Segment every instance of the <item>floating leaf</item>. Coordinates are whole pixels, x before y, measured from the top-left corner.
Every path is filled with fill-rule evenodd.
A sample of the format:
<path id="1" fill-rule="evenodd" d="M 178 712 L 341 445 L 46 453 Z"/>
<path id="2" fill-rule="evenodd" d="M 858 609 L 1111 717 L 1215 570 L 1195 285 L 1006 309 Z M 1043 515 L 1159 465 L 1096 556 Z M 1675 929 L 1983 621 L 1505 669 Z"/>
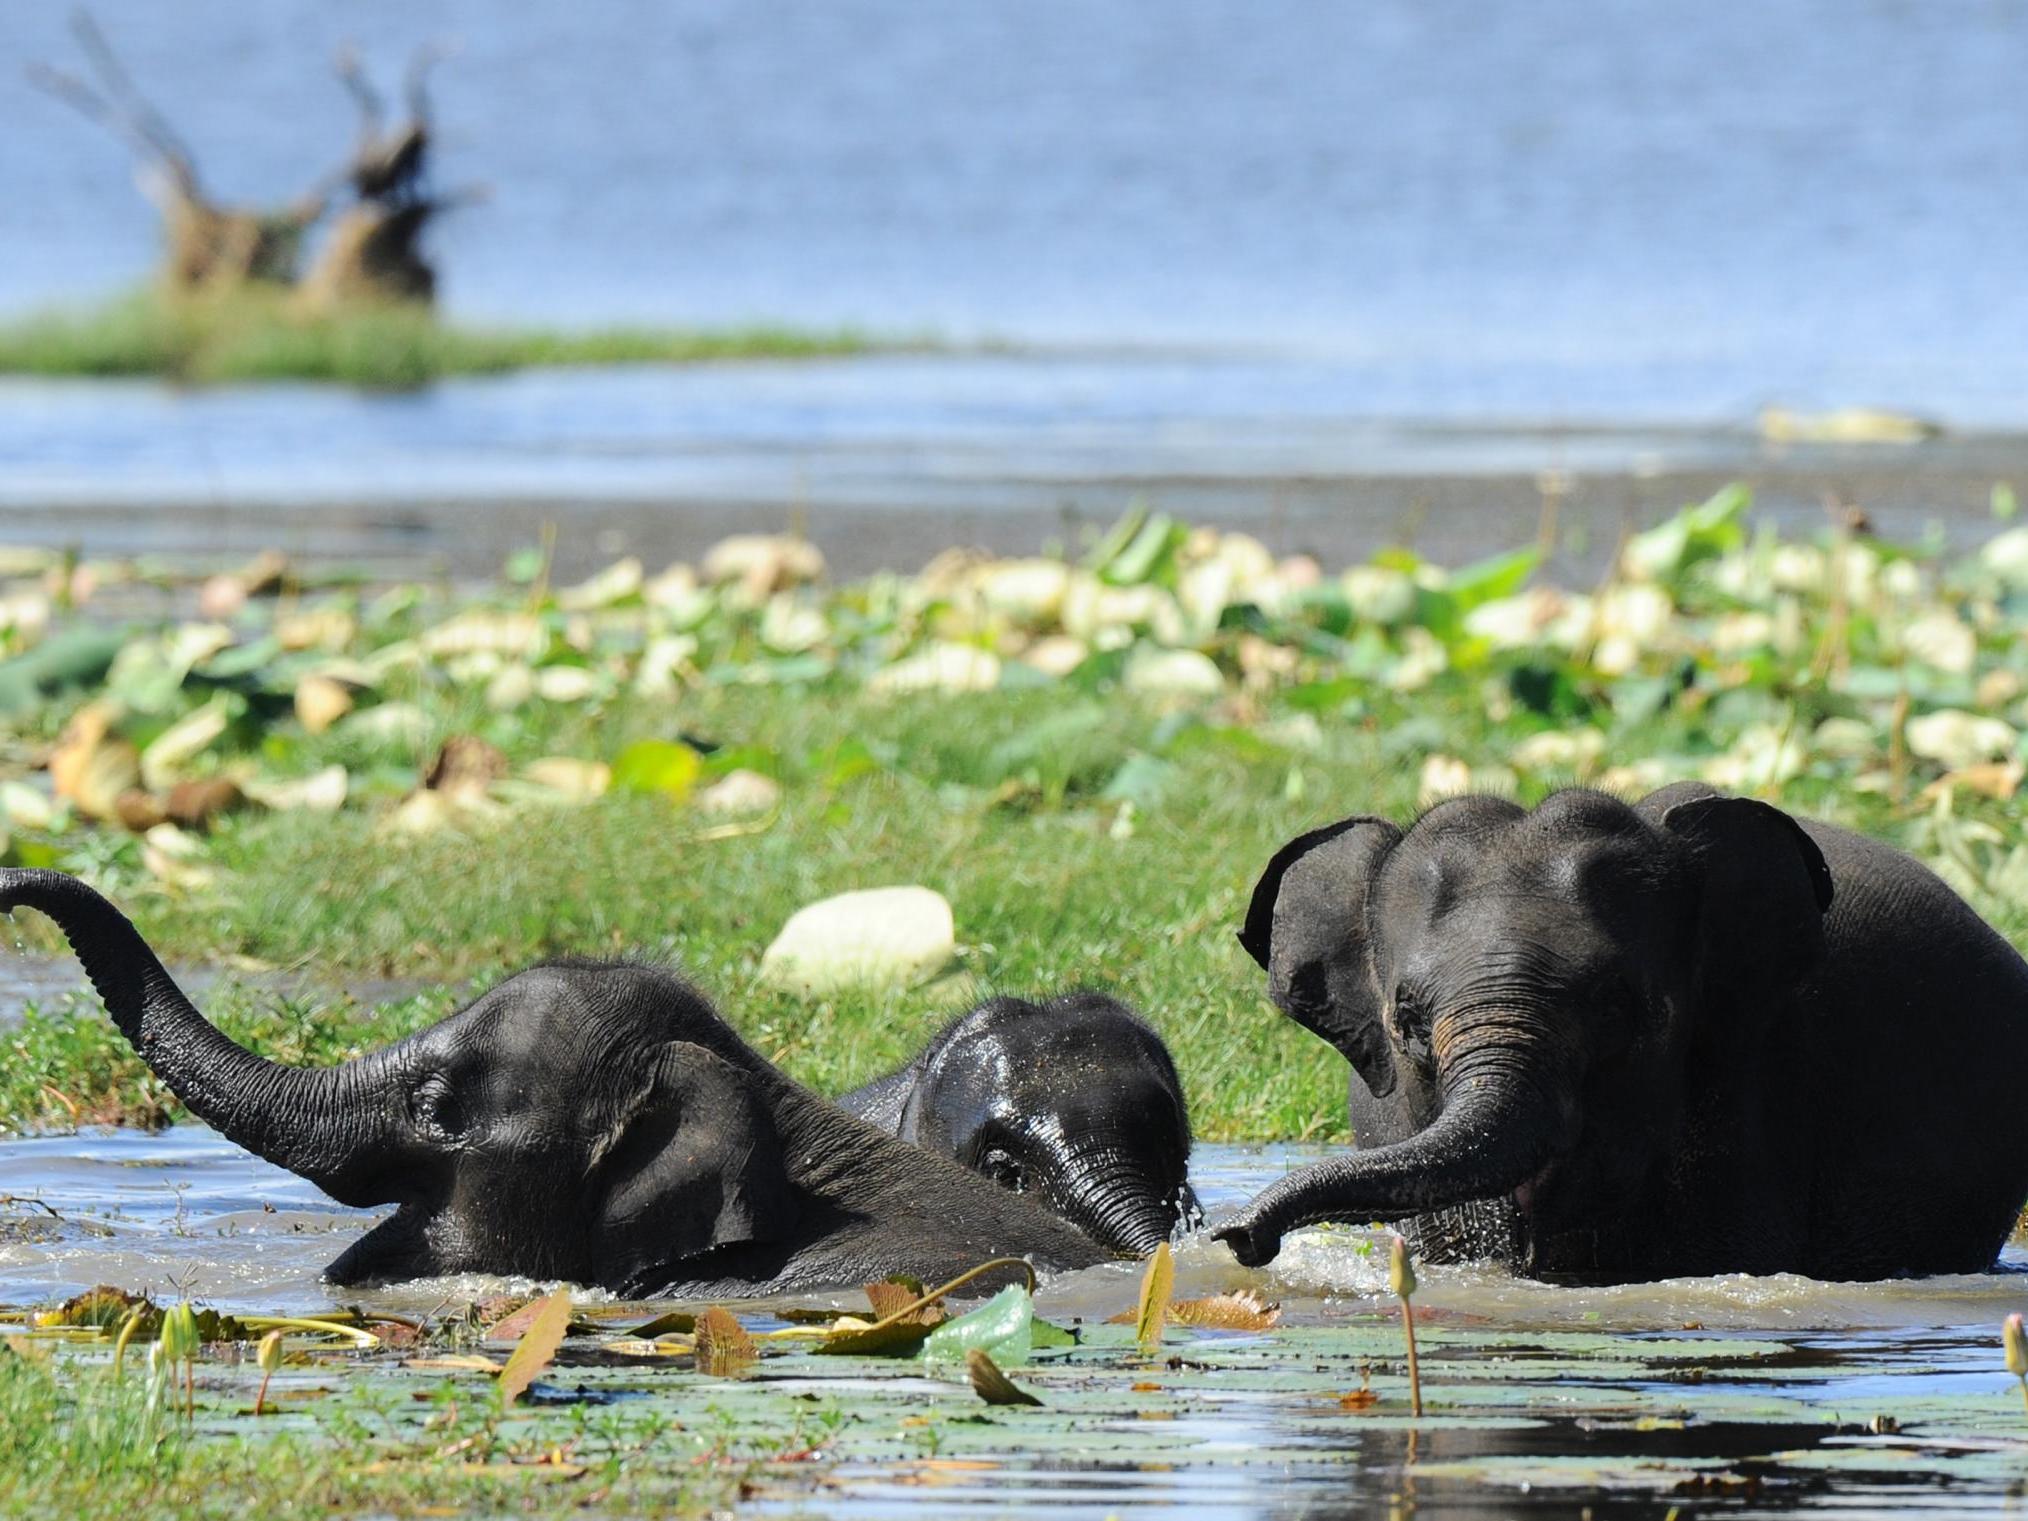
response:
<path id="1" fill-rule="evenodd" d="M 1242 1331 L 1261 1331 L 1273 1328 L 1281 1319 L 1280 1305 L 1265 1300 L 1256 1290 L 1244 1289 L 1236 1292 L 1194 1299 L 1171 1301 L 1166 1314 L 1177 1324 L 1197 1328 Z"/>
<path id="2" fill-rule="evenodd" d="M 998 1366 L 987 1352 L 980 1348 L 972 1348 L 965 1356 L 967 1375 L 973 1389 L 987 1405 L 1041 1407 L 1043 1402 L 1031 1393 L 1016 1386 Z"/>
<path id="3" fill-rule="evenodd" d="M 1169 1243 L 1165 1241 L 1159 1244 L 1151 1255 L 1144 1273 L 1136 1316 L 1136 1342 L 1144 1354 L 1152 1355 L 1159 1346 L 1174 1280 L 1173 1256 Z"/>
<path id="4" fill-rule="evenodd" d="M 759 1350 L 753 1338 L 735 1316 L 723 1308 L 713 1306 L 697 1318 L 695 1329 L 695 1364 L 698 1372 L 721 1378 L 736 1377 L 758 1360 Z"/>
<path id="5" fill-rule="evenodd" d="M 972 1349 L 985 1350 L 1013 1366 L 1027 1361 L 1032 1350 L 1033 1300 L 1024 1285 L 1010 1285 L 978 1308 L 943 1324 L 930 1333 L 921 1349 L 924 1362 L 960 1362 Z"/>
<path id="6" fill-rule="evenodd" d="M 502 1405 L 513 1405 L 552 1360 L 566 1333 L 571 1319 L 571 1302 L 568 1290 L 560 1288 L 529 1307 L 526 1328 L 498 1378 L 498 1390 Z M 503 1326 L 515 1321 L 510 1316 Z"/>

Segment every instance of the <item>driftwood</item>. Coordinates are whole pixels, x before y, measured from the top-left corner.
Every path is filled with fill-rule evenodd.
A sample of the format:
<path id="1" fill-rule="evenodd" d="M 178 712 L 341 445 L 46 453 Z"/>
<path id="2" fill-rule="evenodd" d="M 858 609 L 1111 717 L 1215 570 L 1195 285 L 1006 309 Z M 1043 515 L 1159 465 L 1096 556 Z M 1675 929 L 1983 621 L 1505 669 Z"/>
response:
<path id="1" fill-rule="evenodd" d="M 360 128 L 345 176 L 357 200 L 342 212 L 299 289 L 305 307 L 320 311 L 363 302 L 431 303 L 436 290 L 436 270 L 421 252 L 421 237 L 431 221 L 449 208 L 484 196 L 477 187 L 443 195 L 430 191 L 428 169 L 434 139 L 427 85 L 428 72 L 446 53 L 440 46 L 425 46 L 412 57 L 403 85 L 407 119 L 391 128 L 385 123 L 385 104 L 349 48 L 339 54 L 338 77 L 360 108 Z"/>
<path id="2" fill-rule="evenodd" d="M 431 303 L 437 273 L 420 248 L 424 230 L 443 211 L 484 197 L 482 187 L 437 194 L 428 185 L 433 131 L 426 76 L 447 51 L 433 44 L 412 57 L 402 87 L 407 119 L 389 126 L 385 103 L 349 47 L 337 58 L 337 77 L 359 108 L 359 130 L 347 161 L 292 202 L 267 209 L 222 205 L 206 191 L 187 145 L 140 92 L 89 15 L 79 10 L 71 24 L 95 83 L 41 64 L 27 70 L 32 83 L 111 131 L 134 151 L 147 169 L 146 185 L 160 212 L 165 235 L 161 282 L 174 292 L 208 291 L 255 282 L 295 287 L 298 306 L 319 313 L 366 302 Z M 349 192 L 307 272 L 299 273 L 309 232 L 344 192 Z"/>
<path id="3" fill-rule="evenodd" d="M 31 82 L 114 133 L 135 151 L 148 171 L 144 184 L 161 213 L 165 238 L 162 278 L 174 290 L 195 290 L 258 281 L 284 284 L 294 279 L 306 233 L 325 211 L 331 187 L 322 184 L 286 205 L 267 208 L 237 208 L 215 201 L 204 188 L 190 151 L 153 106 L 142 96 L 89 15 L 81 11 L 73 15 L 73 32 L 97 81 L 96 85 L 48 66 L 32 66 L 28 72 Z"/>

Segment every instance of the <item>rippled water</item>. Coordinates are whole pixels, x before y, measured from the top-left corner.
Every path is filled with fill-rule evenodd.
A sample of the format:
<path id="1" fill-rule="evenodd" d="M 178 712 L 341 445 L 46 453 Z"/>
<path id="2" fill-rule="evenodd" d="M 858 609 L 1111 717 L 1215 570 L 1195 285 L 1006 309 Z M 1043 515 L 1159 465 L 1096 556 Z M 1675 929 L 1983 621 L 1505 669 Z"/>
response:
<path id="1" fill-rule="evenodd" d="M 329 1303 L 318 1274 L 378 1213 L 337 1206 L 307 1183 L 250 1155 L 199 1124 L 184 1124 L 156 1134 L 117 1129 L 0 1142 L 0 1195 L 10 1196 L 8 1237 L 0 1240 L 0 1302 L 46 1302 L 104 1281 L 134 1288 L 179 1289 L 231 1307 L 277 1311 Z M 1703 1278 L 1595 1289 L 1548 1287 L 1484 1267 L 1428 1268 L 1421 1301 L 1439 1314 L 1517 1324 L 1634 1330 L 1699 1322 L 1709 1329 L 1811 1331 L 1977 1325 L 1984 1334 L 2028 1298 L 2028 1250 L 2010 1246 L 1999 1273 L 1874 1284 L 1827 1284 L 1793 1276 Z M 1224 1249 L 1198 1239 L 1185 1243 L 1177 1259 L 1183 1289 L 1209 1291 L 1256 1281 L 1300 1323 L 1364 1309 L 1385 1293 L 1385 1263 L 1367 1233 L 1335 1230 L 1298 1233 L 1271 1270 L 1257 1278 L 1236 1267 Z M 1193 1182 L 1213 1216 L 1326 1150 L 1302 1145 L 1200 1145 L 1194 1159 Z M 1139 1267 L 1124 1264 L 1066 1276 L 1049 1285 L 1044 1299 L 1065 1313 L 1112 1312 Z M 389 1307 L 430 1308 L 450 1296 L 488 1292 L 484 1280 L 399 1285 L 367 1296 Z M 61 1222 L 27 1200 L 51 1205 Z"/>
<path id="2" fill-rule="evenodd" d="M 1047 1409 L 985 1419 L 962 1386 L 900 1366 L 794 1355 L 741 1382 L 582 1354 L 555 1368 L 542 1398 L 555 1404 L 661 1401 L 678 1431 L 698 1419 L 764 1444 L 830 1404 L 851 1412 L 820 1441 L 821 1457 L 758 1475 L 748 1488 L 755 1510 L 907 1518 L 973 1510 L 1043 1516 L 1174 1505 L 1196 1517 L 1573 1515 L 1668 1516 L 1689 1497 L 1739 1516 L 1822 1509 L 1848 1517 L 1910 1513 L 2016 1514 L 2027 1455 L 1995 1334 L 2002 1315 L 2028 1302 L 2028 1251 L 2012 1246 L 1995 1273 L 1882 1284 L 1827 1284 L 1794 1277 L 1715 1277 L 1592 1290 L 1546 1287 L 1482 1267 L 1425 1269 L 1417 1305 L 1432 1411 L 1417 1422 L 1406 1413 L 1383 1254 L 1365 1232 L 1301 1232 L 1268 1274 L 1248 1274 L 1200 1239 L 1177 1252 L 1179 1295 L 1254 1285 L 1284 1305 L 1283 1329 L 1266 1336 L 1170 1335 L 1162 1358 L 1137 1360 L 1093 1326 L 1134 1301 L 1140 1267 L 1116 1263 L 1046 1283 L 1041 1310 L 1086 1325 L 1086 1345 L 1062 1361 L 1019 1372 Z M 317 1273 L 369 1220 L 193 1124 L 156 1135 L 109 1130 L 0 1143 L 0 1305 L 46 1303 L 98 1282 L 199 1297 L 239 1311 L 309 1311 L 331 1302 Z M 1213 1216 L 1321 1148 L 1202 1146 L 1193 1178 Z M 427 1313 L 521 1284 L 470 1276 L 344 1296 L 369 1308 Z M 444 1373 L 381 1358 L 348 1382 L 389 1381 L 398 1409 L 426 1397 Z M 244 1401 L 249 1369 L 207 1368 L 207 1398 Z M 1376 1405 L 1342 1403 L 1375 1374 Z"/>

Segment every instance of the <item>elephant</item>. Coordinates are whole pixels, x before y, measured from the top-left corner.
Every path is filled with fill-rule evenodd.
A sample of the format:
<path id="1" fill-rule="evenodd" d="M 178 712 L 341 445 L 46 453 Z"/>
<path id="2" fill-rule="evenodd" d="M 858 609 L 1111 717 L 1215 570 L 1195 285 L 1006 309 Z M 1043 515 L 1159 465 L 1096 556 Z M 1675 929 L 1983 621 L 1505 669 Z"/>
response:
<path id="1" fill-rule="evenodd" d="M 1104 1246 L 1142 1255 L 1199 1213 L 1187 1179 L 1191 1137 L 1186 1105 L 1174 1064 L 1159 1035 L 1124 1004 L 1102 993 L 1078 989 L 1039 1002 L 1004 996 L 988 999 L 949 1023 L 903 1067 L 838 1099 L 841 1106 L 887 1133 L 949 1156 L 1014 1192 L 1032 1194 Z"/>
<path id="2" fill-rule="evenodd" d="M 1292 839 L 1265 868 L 1239 938 L 1267 974 L 1271 1001 L 1347 1057 L 1357 1150 L 1290 1173 L 1213 1230 L 1247 1266 L 1274 1260 L 1286 1232 L 1310 1222 L 1404 1221 L 1433 1256 L 1492 1255 L 1528 1277 L 1595 1283 L 1732 1272 L 1853 1280 L 1989 1269 L 2028 1197 L 2028 963 L 1937 876 L 1879 841 L 1689 781 L 1630 803 L 1591 789 L 1556 792 L 1531 810 L 1488 796 L 1442 801 L 1405 830 L 1379 817 L 1354 816 Z"/>
<path id="3" fill-rule="evenodd" d="M 0 912 L 29 906 L 56 920 L 123 1035 L 190 1110 L 240 1146 L 309 1180 L 344 1205 L 397 1207 L 326 1268 L 327 1280 L 345 1286 L 472 1271 L 571 1281 L 627 1294 L 712 1299 L 857 1284 L 900 1271 L 940 1281 L 994 1256 L 1025 1255 L 1043 1272 L 1091 1266 L 1114 1255 L 1030 1198 L 1011 1193 L 953 1162 L 884 1134 L 794 1083 L 745 1044 L 694 988 L 668 969 L 630 961 L 554 960 L 510 976 L 446 1019 L 396 1044 L 329 1069 L 279 1066 L 240 1046 L 207 1021 L 182 993 L 130 922 L 98 892 L 59 871 L 0 870 Z"/>

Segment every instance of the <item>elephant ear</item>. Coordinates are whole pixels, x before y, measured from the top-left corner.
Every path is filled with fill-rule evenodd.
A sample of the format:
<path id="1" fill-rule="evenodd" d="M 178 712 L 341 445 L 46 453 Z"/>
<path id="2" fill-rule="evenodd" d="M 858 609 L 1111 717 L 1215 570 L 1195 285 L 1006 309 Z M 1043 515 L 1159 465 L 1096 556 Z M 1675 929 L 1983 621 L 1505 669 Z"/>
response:
<path id="1" fill-rule="evenodd" d="M 1380 1018 L 1380 997 L 1372 969 L 1366 924 L 1367 897 L 1378 866 L 1402 835 L 1393 823 L 1371 816 L 1354 816 L 1292 839 L 1275 854 L 1255 886 L 1239 941 L 1268 974 L 1270 997 L 1281 1010 L 1344 1054 L 1375 1097 L 1392 1093 L 1396 1080 L 1392 1054 Z"/>
<path id="2" fill-rule="evenodd" d="M 1691 844 L 1703 873 L 1701 912 L 1703 953 L 1708 978 L 1720 984 L 1744 990 L 1791 986 L 1807 975 L 1824 955 L 1823 917 L 1833 901 L 1832 873 L 1816 843 L 1790 815 L 1757 800 L 1708 795 L 1673 804 L 1660 813 L 1662 826 Z"/>
<path id="3" fill-rule="evenodd" d="M 783 1241 L 794 1223 L 793 1196 L 773 1118 L 755 1078 L 702 1046 L 680 1040 L 659 1048 L 647 1082 L 617 1126 L 596 1166 L 591 1186 L 599 1192 L 593 1245 L 603 1280 L 629 1281 L 658 1267 L 722 1247 Z"/>

